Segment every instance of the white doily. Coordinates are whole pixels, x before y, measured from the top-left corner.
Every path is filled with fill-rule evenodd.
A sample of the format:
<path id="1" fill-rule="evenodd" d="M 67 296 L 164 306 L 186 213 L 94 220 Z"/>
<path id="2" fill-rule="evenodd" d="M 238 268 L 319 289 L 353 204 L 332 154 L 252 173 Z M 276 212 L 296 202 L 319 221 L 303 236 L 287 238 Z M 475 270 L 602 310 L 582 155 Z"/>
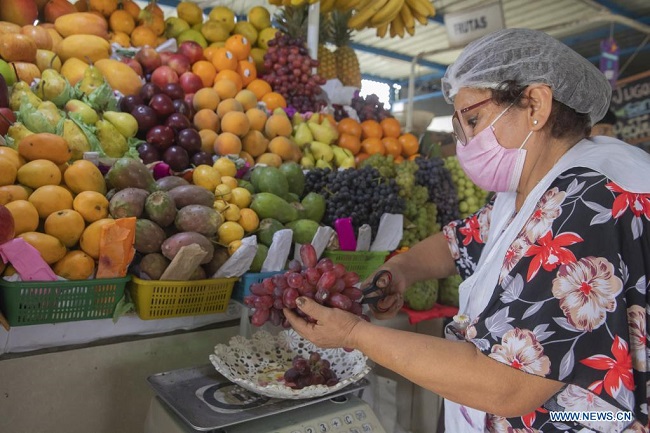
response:
<path id="1" fill-rule="evenodd" d="M 263 330 L 257 331 L 250 340 L 240 336 L 232 337 L 228 345 L 222 344 L 215 346 L 215 353 L 209 356 L 211 362 L 219 373 L 232 382 L 250 391 L 273 398 L 292 399 L 304 399 L 327 395 L 361 379 L 369 373 L 370 369 L 366 362 L 368 358 L 357 350 L 350 352 L 340 349 L 322 349 L 297 334 L 292 328 L 274 336 Z M 311 351 L 318 351 L 324 359 L 331 363 L 331 368 L 340 380 L 335 386 L 314 385 L 299 389 L 293 389 L 284 385 L 283 378 L 284 372 L 291 367 L 292 359 L 297 355 L 308 358 Z"/>

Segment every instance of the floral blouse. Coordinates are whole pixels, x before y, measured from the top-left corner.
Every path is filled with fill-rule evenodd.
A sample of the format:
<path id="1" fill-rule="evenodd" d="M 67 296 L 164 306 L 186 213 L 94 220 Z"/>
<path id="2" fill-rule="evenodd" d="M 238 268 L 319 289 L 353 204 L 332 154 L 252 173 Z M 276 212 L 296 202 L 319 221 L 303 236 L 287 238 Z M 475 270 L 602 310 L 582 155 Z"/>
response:
<path id="1" fill-rule="evenodd" d="M 528 221 L 507 252 L 498 284 L 486 308 L 467 329 L 465 338 L 474 344 L 486 355 L 519 370 L 563 382 L 565 386 L 540 408 L 519 418 L 505 418 L 488 414 L 487 429 L 491 432 L 556 432 L 560 431 L 635 432 L 648 432 L 648 400 L 650 393 L 650 350 L 648 346 L 648 279 L 650 273 L 650 194 L 629 193 L 601 174 L 585 168 L 573 168 L 560 175 L 545 193 Z M 493 201 L 467 220 L 451 222 L 443 229 L 461 276 L 465 279 L 474 272 L 487 238 Z M 583 419 L 579 422 L 551 419 L 550 411 L 590 411 L 607 412 L 632 411 L 633 421 L 597 421 Z"/>

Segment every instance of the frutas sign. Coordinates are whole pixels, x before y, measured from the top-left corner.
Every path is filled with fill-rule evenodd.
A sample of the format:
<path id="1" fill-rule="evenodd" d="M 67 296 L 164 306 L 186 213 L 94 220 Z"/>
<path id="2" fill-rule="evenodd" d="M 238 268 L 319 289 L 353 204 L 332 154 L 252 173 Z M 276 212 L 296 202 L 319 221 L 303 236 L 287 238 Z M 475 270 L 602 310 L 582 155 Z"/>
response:
<path id="1" fill-rule="evenodd" d="M 445 13 L 444 20 L 450 47 L 464 46 L 470 42 L 487 34 L 505 28 L 502 8 L 500 1 L 487 5 L 446 14 Z"/>

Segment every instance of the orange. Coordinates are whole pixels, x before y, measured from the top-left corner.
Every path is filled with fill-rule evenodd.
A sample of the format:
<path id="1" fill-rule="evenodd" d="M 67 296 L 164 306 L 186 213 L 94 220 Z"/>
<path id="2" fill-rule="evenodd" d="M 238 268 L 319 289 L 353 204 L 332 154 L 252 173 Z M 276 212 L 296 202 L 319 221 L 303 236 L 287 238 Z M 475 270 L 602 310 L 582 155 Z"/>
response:
<path id="1" fill-rule="evenodd" d="M 268 93 L 272 92 L 272 88 L 269 83 L 259 78 L 253 80 L 247 84 L 246 88 L 254 93 L 258 100 L 261 100 L 263 96 Z"/>
<path id="2" fill-rule="evenodd" d="M 157 36 L 162 36 L 165 30 L 165 23 L 163 17 L 156 14 L 154 14 L 149 17 L 142 20 L 142 24 L 152 29 Z"/>
<path id="3" fill-rule="evenodd" d="M 391 137 L 383 137 L 382 142 L 386 150 L 386 155 L 392 155 L 395 157 L 401 156 L 402 150 L 402 145 L 397 138 Z"/>
<path id="4" fill-rule="evenodd" d="M 408 159 L 409 161 L 413 161 L 422 155 L 418 154 L 420 153 L 416 153 L 408 157 Z"/>
<path id="5" fill-rule="evenodd" d="M 382 128 L 384 137 L 389 137 L 398 138 L 401 132 L 401 128 L 400 124 L 398 120 L 394 118 L 385 118 L 379 123 Z"/>
<path id="6" fill-rule="evenodd" d="M 108 17 L 117 9 L 118 5 L 118 0 L 89 0 L 88 2 L 89 10 L 94 11 L 100 12 L 103 16 Z"/>
<path id="7" fill-rule="evenodd" d="M 269 92 L 262 97 L 261 101 L 265 103 L 267 110 L 272 111 L 278 108 L 287 108 L 287 103 L 284 97 L 280 94 L 276 92 Z"/>
<path id="8" fill-rule="evenodd" d="M 128 11 L 124 10 L 115 10 L 110 16 L 109 20 L 109 24 L 110 28 L 113 32 L 122 32 L 130 35 L 135 27 L 135 22 L 134 18 L 130 15 Z"/>
<path id="9" fill-rule="evenodd" d="M 219 134 L 214 144 L 214 151 L 217 155 L 221 155 L 238 154 L 242 151 L 242 146 L 240 138 L 234 134 L 227 132 Z"/>
<path id="10" fill-rule="evenodd" d="M 151 28 L 141 25 L 136 27 L 135 27 L 131 34 L 131 44 L 135 47 L 142 47 L 147 45 L 151 47 L 156 47 L 157 40 L 157 36 Z"/>
<path id="11" fill-rule="evenodd" d="M 255 64 L 251 62 L 246 60 L 241 60 L 243 61 L 239 61 L 237 70 L 242 80 L 244 86 L 246 86 L 250 83 L 257 78 L 257 72 Z"/>
<path id="12" fill-rule="evenodd" d="M 227 49 L 228 48 L 222 47 L 224 48 L 217 48 L 212 55 L 211 61 L 215 67 L 217 71 L 229 70 L 236 71 L 238 64 L 238 60 L 232 52 Z"/>
<path id="13" fill-rule="evenodd" d="M 369 119 L 361 123 L 362 132 L 361 139 L 372 138 L 377 138 L 381 139 L 383 136 L 383 131 L 381 125 L 377 121 Z"/>
<path id="14" fill-rule="evenodd" d="M 226 40 L 225 47 L 233 53 L 238 60 L 243 60 L 247 59 L 251 51 L 251 45 L 249 40 L 241 34 L 236 34 L 231 36 Z"/>
<path id="15" fill-rule="evenodd" d="M 419 143 L 418 138 L 414 135 L 410 133 L 406 133 L 401 135 L 398 139 L 403 149 L 401 154 L 405 157 L 409 157 L 417 153 L 419 149 Z"/>
<path id="16" fill-rule="evenodd" d="M 122 0 L 122 5 L 124 10 L 128 12 L 135 20 L 137 20 L 141 11 L 139 6 L 132 0 Z"/>
<path id="17" fill-rule="evenodd" d="M 243 81 L 240 75 L 236 71 L 232 70 L 223 70 L 218 72 L 215 78 L 215 82 L 226 79 L 231 81 L 236 84 L 238 93 L 243 87 Z"/>
<path id="18" fill-rule="evenodd" d="M 349 150 L 355 155 L 359 153 L 361 149 L 361 143 L 359 137 L 357 136 L 345 133 L 342 133 L 339 138 L 338 145 L 341 147 Z"/>
<path id="19" fill-rule="evenodd" d="M 337 127 L 340 134 L 348 134 L 360 138 L 362 134 L 362 130 L 361 126 L 358 121 L 351 118 L 344 118 L 338 123 Z"/>
<path id="20" fill-rule="evenodd" d="M 370 137 L 363 140 L 361 144 L 362 148 L 364 152 L 370 155 L 377 154 L 385 155 L 386 151 L 385 147 L 380 138 Z"/>
<path id="21" fill-rule="evenodd" d="M 199 131 L 206 130 L 219 131 L 220 121 L 219 117 L 214 110 L 205 108 L 196 112 L 193 118 L 193 124 Z"/>
<path id="22" fill-rule="evenodd" d="M 399 155 L 401 156 L 398 156 L 394 158 L 394 162 L 399 164 L 400 163 L 404 162 L 404 160 L 403 156 Z"/>
<path id="23" fill-rule="evenodd" d="M 211 87 L 213 84 L 217 73 L 216 69 L 212 63 L 208 61 L 204 60 L 200 60 L 192 65 L 192 72 L 198 75 L 201 79 L 204 87 Z"/>
<path id="24" fill-rule="evenodd" d="M 355 160 L 356 166 L 360 166 L 358 165 L 365 160 L 370 156 L 369 154 L 364 152 L 360 152 L 355 156 Z"/>
<path id="25" fill-rule="evenodd" d="M 210 45 L 203 50 L 203 54 L 205 58 L 209 61 L 212 61 L 212 58 L 215 53 L 218 49 L 220 47 L 218 47 L 214 45 Z"/>

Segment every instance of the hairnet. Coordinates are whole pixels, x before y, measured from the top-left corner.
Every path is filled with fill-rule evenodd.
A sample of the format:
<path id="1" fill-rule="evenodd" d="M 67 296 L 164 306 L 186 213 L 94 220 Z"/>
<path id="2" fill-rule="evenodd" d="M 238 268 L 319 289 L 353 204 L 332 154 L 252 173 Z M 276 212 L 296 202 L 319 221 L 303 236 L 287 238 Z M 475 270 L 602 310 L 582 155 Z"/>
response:
<path id="1" fill-rule="evenodd" d="M 505 29 L 487 35 L 469 44 L 461 53 L 455 62 L 449 66 L 442 80 L 442 90 L 445 98 L 450 104 L 461 87 L 493 89 L 506 80 L 513 80 L 522 85 L 537 83 L 544 83 L 551 87 L 554 99 L 581 113 L 588 113 L 592 126 L 604 116 L 608 109 L 611 95 L 611 86 L 602 73 L 586 59 L 564 44 L 543 32 L 527 29 Z"/>

